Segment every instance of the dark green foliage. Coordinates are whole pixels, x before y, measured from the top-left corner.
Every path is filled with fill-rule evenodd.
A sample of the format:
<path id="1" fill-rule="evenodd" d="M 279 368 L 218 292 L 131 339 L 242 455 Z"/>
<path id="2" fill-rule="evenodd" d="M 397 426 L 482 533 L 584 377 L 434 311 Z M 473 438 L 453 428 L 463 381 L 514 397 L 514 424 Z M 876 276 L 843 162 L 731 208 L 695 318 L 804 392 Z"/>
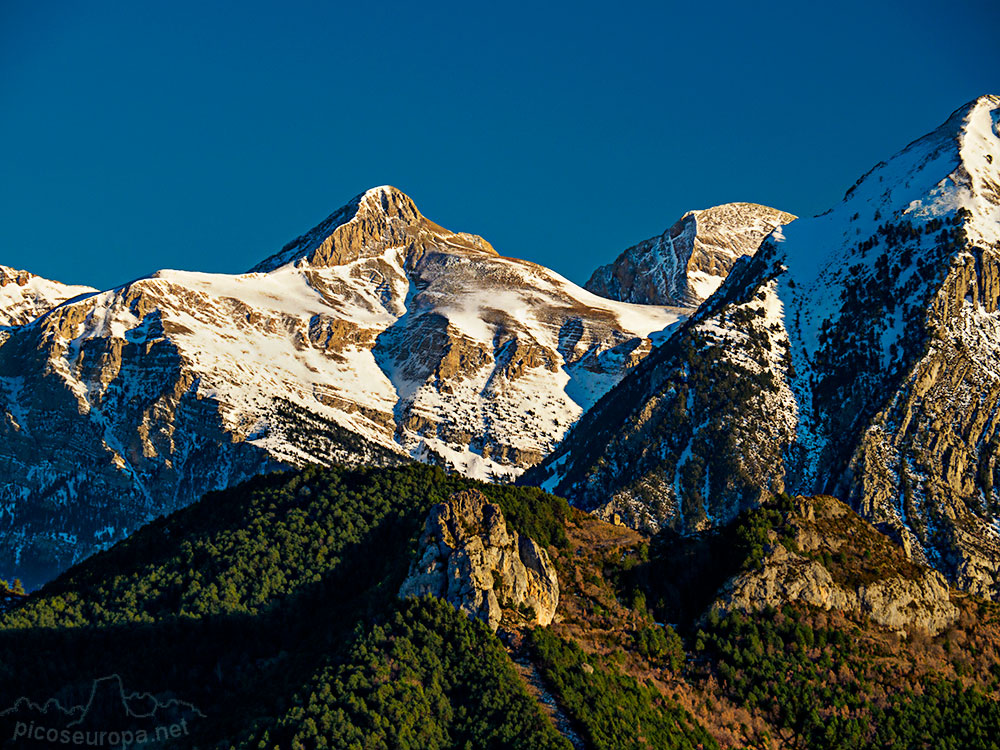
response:
<path id="1" fill-rule="evenodd" d="M 384 624 L 377 625 L 351 649 L 343 664 L 320 670 L 296 704 L 269 729 L 240 743 L 239 747 L 254 748 L 261 742 L 292 748 L 397 748 L 401 750 L 437 750 L 443 748 L 505 748 L 529 750 L 564 750 L 570 746 L 541 714 L 536 703 L 528 696 L 501 645 L 486 626 L 438 600 L 428 598 L 396 604 Z"/>
<path id="2" fill-rule="evenodd" d="M 681 706 L 662 697 L 660 693 L 611 667 L 605 668 L 574 643 L 560 639 L 549 630 L 539 628 L 532 631 L 532 641 L 546 679 L 562 704 L 580 726 L 589 746 L 599 750 L 610 750 L 616 748 L 656 748 L 660 750 L 717 748 L 715 741 Z"/>
<path id="3" fill-rule="evenodd" d="M 830 435 L 847 438 L 826 448 L 823 458 L 828 478 L 842 475 L 861 434 L 875 414 L 886 405 L 885 399 L 899 388 L 916 359 L 924 354 L 935 332 L 927 311 L 934 309 L 931 302 L 949 268 L 951 256 L 968 245 L 959 211 L 952 218 L 924 223 L 924 232 L 907 220 L 883 223 L 873 234 L 850 249 L 855 261 L 839 272 L 841 290 L 839 314 L 821 327 L 815 359 L 814 407 Z M 905 331 L 885 350 L 884 335 L 898 304 L 903 306 L 898 312 Z"/>
<path id="4" fill-rule="evenodd" d="M 733 525 L 732 533 L 735 558 L 742 560 L 740 566 L 741 570 L 754 570 L 760 567 L 764 559 L 766 547 L 771 544 L 770 537 L 773 533 L 780 543 L 791 549 L 795 545 L 786 523 L 789 514 L 792 510 L 792 499 L 786 494 L 776 495 L 768 504 L 744 512 Z"/>
<path id="5" fill-rule="evenodd" d="M 951 748 L 969 750 L 997 748 L 1000 728 L 1000 703 L 976 689 L 934 678 L 921 682 L 921 694 L 899 687 L 899 679 L 879 666 L 877 657 L 885 655 L 860 646 L 858 637 L 844 628 L 813 628 L 801 609 L 789 608 L 782 612 L 770 609 L 753 616 L 734 614 L 725 618 L 711 617 L 695 641 L 715 663 L 720 685 L 730 698 L 754 711 L 760 711 L 775 724 L 793 732 L 796 741 L 791 746 L 820 750 L 852 750 L 856 748 Z"/>
<path id="6" fill-rule="evenodd" d="M 425 465 L 386 469 L 306 469 L 297 473 L 268 475 L 223 492 L 210 493 L 190 507 L 153 522 L 106 552 L 97 554 L 44 587 L 28 604 L 0 621 L 0 627 L 15 627 L 150 622 L 171 616 L 196 617 L 233 612 L 258 613 L 292 591 L 321 584 L 325 576 L 348 565 L 374 581 L 390 575 L 400 580 L 428 509 L 461 489 L 477 487 L 502 508 L 509 526 L 544 545 L 565 543 L 563 520 L 568 508 L 565 501 L 533 488 L 518 488 L 473 482 Z"/>
<path id="7" fill-rule="evenodd" d="M 566 533 L 579 529 L 564 501 L 534 489 L 482 485 L 423 465 L 384 469 L 314 469 L 262 477 L 226 492 L 214 493 L 72 569 L 25 601 L 11 593 L 12 610 L 0 615 L 0 709 L 21 696 L 80 705 L 95 677 L 116 672 L 128 688 L 189 701 L 205 713 L 181 747 L 300 750 L 311 748 L 566 748 L 565 743 L 529 696 L 500 643 L 486 627 L 436 600 L 398 602 L 396 596 L 429 507 L 461 489 L 477 488 L 501 506 L 511 528 L 552 547 L 567 546 L 554 559 L 560 565 L 579 556 L 569 554 Z M 698 620 L 726 578 L 759 565 L 769 543 L 792 547 L 802 501 L 780 496 L 709 535 L 686 539 L 666 531 L 650 544 L 598 557 L 588 583 L 606 590 L 608 576 L 634 611 L 616 625 L 595 602 L 592 620 L 554 624 L 554 630 L 605 656 L 590 654 L 546 628 L 534 630 L 529 642 L 548 687 L 592 748 L 716 748 L 705 728 L 731 730 L 736 705 L 777 731 L 784 746 L 800 748 L 991 748 L 1000 722 L 994 690 L 1000 669 L 976 690 L 970 672 L 984 664 L 963 636 L 944 643 L 961 685 L 927 671 L 917 676 L 902 671 L 890 637 L 868 638 L 867 624 L 802 607 Z M 858 545 L 801 553 L 821 557 L 838 580 L 861 581 L 873 571 L 907 572 L 870 537 L 878 533 L 855 517 L 839 514 L 840 534 Z M 671 684 L 698 718 L 653 685 Z M 573 611 L 574 586 L 566 585 L 564 611 Z M 653 621 L 677 623 L 692 655 L 672 628 Z M 832 523 L 816 503 L 815 523 Z"/>
<path id="8" fill-rule="evenodd" d="M 0 595 L 6 595 L 11 594 L 17 596 L 24 596 L 26 592 L 22 583 L 20 580 L 15 578 L 12 583 L 0 578 Z"/>
<path id="9" fill-rule="evenodd" d="M 509 527 L 545 546 L 564 547 L 567 543 L 565 528 L 565 520 L 569 510 L 568 504 L 564 499 L 550 495 L 535 487 L 519 487 L 503 485 L 484 485 L 483 490 L 491 500 L 501 507 Z"/>
<path id="10" fill-rule="evenodd" d="M 917 677 L 893 660 L 897 655 L 888 640 L 867 638 L 864 624 L 823 614 L 820 626 L 805 606 L 722 617 L 715 611 L 700 619 L 728 577 L 759 568 L 770 545 L 779 544 L 822 563 L 841 586 L 853 587 L 891 576 L 913 577 L 921 572 L 895 545 L 851 512 L 837 513 L 832 497 L 798 501 L 781 494 L 761 507 L 743 512 L 734 523 L 694 540 L 663 532 L 652 542 L 648 563 L 632 562 L 610 571 L 621 600 L 635 602 L 640 611 L 649 605 L 656 619 L 679 623 L 696 657 L 684 672 L 697 680 L 713 676 L 725 697 L 781 730 L 790 747 L 815 749 L 968 747 L 989 749 L 1000 735 L 1000 702 L 980 689 L 958 685 L 938 677 Z M 796 550 L 794 540 L 798 526 L 807 525 L 823 540 L 816 551 Z M 640 654 L 649 638 L 640 631 L 633 636 Z M 956 665 L 968 658 L 955 649 Z M 808 519 L 799 514 L 801 509 L 812 509 Z M 842 543 L 836 551 L 825 542 Z"/>
<path id="11" fill-rule="evenodd" d="M 793 728 L 806 747 L 819 749 L 861 747 L 869 732 L 869 717 L 863 714 L 870 700 L 854 679 L 843 685 L 826 677 L 857 658 L 850 636 L 841 630 L 815 630 L 809 625 L 771 610 L 756 615 L 748 616 L 737 613 L 725 618 L 711 617 L 696 641 L 716 662 L 719 682 L 739 704 L 764 712 L 778 726 Z M 821 651 L 818 656 L 809 651 L 815 646 Z M 837 709 L 835 714 L 825 715 L 832 709 Z"/>
<path id="12" fill-rule="evenodd" d="M 410 463 L 410 459 L 404 455 L 393 451 L 288 400 L 278 398 L 275 403 L 275 425 L 282 443 L 297 448 L 317 462 L 327 465 L 334 464 L 354 464 L 361 463 L 371 466 L 398 466 Z"/>
<path id="13" fill-rule="evenodd" d="M 934 681 L 928 684 L 919 695 L 909 691 L 893 700 L 891 707 L 879 713 L 879 721 L 875 724 L 874 747 L 896 750 L 974 750 L 978 749 L 993 750 L 1000 748 L 1000 702 L 974 688 L 965 688 L 958 682 Z"/>
<path id="14" fill-rule="evenodd" d="M 657 620 L 677 623 L 684 630 L 700 616 L 714 599 L 718 590 L 727 579 L 741 571 L 760 567 L 769 532 L 775 532 L 778 540 L 790 547 L 794 545 L 784 521 L 793 504 L 791 498 L 783 494 L 774 497 L 765 505 L 745 511 L 732 523 L 697 536 L 682 536 L 669 529 L 662 531 L 635 561 L 630 560 L 615 570 L 610 568 L 606 572 L 618 590 L 619 598 L 624 601 L 634 601 L 640 594 Z"/>
<path id="15" fill-rule="evenodd" d="M 683 664 L 685 657 L 683 643 L 672 627 L 666 626 L 653 625 L 638 630 L 633 635 L 636 651 L 652 664 L 667 669 L 672 672 L 677 672 Z"/>
<path id="16" fill-rule="evenodd" d="M 804 501 L 801 510 L 789 495 L 780 492 L 758 507 L 743 511 L 732 523 L 696 537 L 682 537 L 668 529 L 654 538 L 648 562 L 641 564 L 630 562 L 607 572 L 617 587 L 621 600 L 633 601 L 640 592 L 657 620 L 678 623 L 683 630 L 704 613 L 725 581 L 735 575 L 761 568 L 769 546 L 782 545 L 790 552 L 819 562 L 826 567 L 835 582 L 849 589 L 890 577 L 920 579 L 924 570 L 908 559 L 897 545 L 835 499 L 821 496 Z M 799 550 L 795 540 L 798 528 L 809 528 L 819 540 L 817 549 Z M 798 514 L 812 507 L 812 521 Z"/>

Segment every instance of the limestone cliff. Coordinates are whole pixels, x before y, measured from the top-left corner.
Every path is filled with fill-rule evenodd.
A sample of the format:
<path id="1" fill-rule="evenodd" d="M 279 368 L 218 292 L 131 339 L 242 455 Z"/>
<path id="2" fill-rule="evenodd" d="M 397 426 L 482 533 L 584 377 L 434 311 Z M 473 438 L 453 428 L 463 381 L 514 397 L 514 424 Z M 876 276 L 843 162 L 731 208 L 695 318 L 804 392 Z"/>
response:
<path id="1" fill-rule="evenodd" d="M 780 607 L 787 602 L 800 602 L 827 609 L 836 609 L 864 615 L 892 630 L 917 630 L 937 635 L 959 617 L 959 610 L 951 601 L 947 582 L 938 571 L 910 562 L 902 549 L 893 544 L 841 502 L 831 497 L 818 496 L 811 498 L 798 498 L 796 510 L 788 515 L 781 534 L 771 530 L 762 561 L 752 569 L 741 573 L 727 582 L 713 608 L 722 612 L 734 610 L 753 611 L 767 606 Z"/>
<path id="2" fill-rule="evenodd" d="M 702 210 L 689 211 L 661 235 L 644 241 L 626 250 L 613 262 L 597 269 L 584 287 L 597 294 L 626 302 L 696 307 L 715 292 L 740 257 L 753 254 L 771 230 L 796 218 L 790 214 L 755 203 L 729 203 Z"/>
<path id="3" fill-rule="evenodd" d="M 559 583 L 547 552 L 534 541 L 509 529 L 499 507 L 491 503 L 478 491 L 468 490 L 454 494 L 447 502 L 436 505 L 430 511 L 407 577 L 399 591 L 400 597 L 430 595 L 444 599 L 472 617 L 481 619 L 495 631 L 501 626 L 548 625 L 553 619 L 559 601 Z"/>

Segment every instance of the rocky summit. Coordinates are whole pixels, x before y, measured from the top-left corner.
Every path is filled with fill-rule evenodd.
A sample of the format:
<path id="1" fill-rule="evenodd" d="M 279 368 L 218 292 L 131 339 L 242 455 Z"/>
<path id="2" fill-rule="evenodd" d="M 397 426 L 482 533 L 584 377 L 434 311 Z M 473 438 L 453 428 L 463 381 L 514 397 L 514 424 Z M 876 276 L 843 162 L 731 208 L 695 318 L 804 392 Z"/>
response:
<path id="1" fill-rule="evenodd" d="M 533 540 L 509 529 L 500 508 L 490 502 L 477 490 L 466 490 L 455 494 L 447 502 L 436 505 L 430 510 L 408 576 L 399 590 L 400 597 L 431 595 L 445 600 L 470 616 L 485 621 L 494 632 L 501 626 L 545 626 L 552 622 L 559 600 L 559 582 L 547 552 Z"/>
<path id="2" fill-rule="evenodd" d="M 715 292 L 739 258 L 753 254 L 767 235 L 777 227 L 796 219 L 792 214 L 754 203 L 729 203 L 702 210 L 689 211 L 661 235 L 644 241 L 626 250 L 613 262 L 597 269 L 585 285 L 588 290 L 600 295 L 627 302 L 658 305 L 674 305 L 696 307 Z"/>
<path id="3" fill-rule="evenodd" d="M 829 496 L 797 497 L 793 507 L 787 514 L 781 532 L 769 529 L 761 560 L 751 568 L 731 578 L 723 587 L 713 609 L 722 613 L 735 611 L 752 612 L 768 607 L 780 607 L 789 602 L 799 602 L 826 610 L 834 609 L 864 616 L 885 627 L 905 633 L 914 630 L 936 635 L 955 622 L 960 610 L 951 602 L 948 585 L 941 573 L 908 560 L 901 548 L 893 544 L 841 502 Z"/>
<path id="4" fill-rule="evenodd" d="M 897 537 L 915 560 L 926 560 L 963 588 L 989 596 L 1000 595 L 1000 497 L 995 482 L 1000 435 L 996 418 L 1000 391 L 1000 96 L 984 96 L 959 109 L 940 127 L 866 173 L 831 211 L 775 229 L 752 258 L 739 259 L 724 283 L 670 339 L 585 416 L 543 466 L 526 477 L 591 508 L 619 514 L 636 527 L 670 527 L 691 532 L 728 520 L 772 491 L 823 492 L 848 500 L 862 515 Z"/>

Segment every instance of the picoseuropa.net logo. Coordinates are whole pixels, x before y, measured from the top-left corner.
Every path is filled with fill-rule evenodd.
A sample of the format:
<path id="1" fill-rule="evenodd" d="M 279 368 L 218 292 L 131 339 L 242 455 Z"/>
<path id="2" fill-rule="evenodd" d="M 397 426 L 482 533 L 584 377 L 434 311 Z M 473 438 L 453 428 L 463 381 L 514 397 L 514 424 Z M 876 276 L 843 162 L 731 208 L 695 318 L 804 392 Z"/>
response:
<path id="1" fill-rule="evenodd" d="M 26 697 L 21 697 L 9 708 L 0 713 L 1 747 L 16 750 L 39 750 L 43 748 L 109 748 L 123 750 L 138 748 L 145 750 L 170 746 L 189 736 L 194 723 L 205 716 L 192 704 L 176 699 L 162 700 L 149 693 L 128 693 L 120 677 L 116 674 L 93 680 L 88 699 L 79 705 L 64 706 L 55 697 L 39 704 Z"/>

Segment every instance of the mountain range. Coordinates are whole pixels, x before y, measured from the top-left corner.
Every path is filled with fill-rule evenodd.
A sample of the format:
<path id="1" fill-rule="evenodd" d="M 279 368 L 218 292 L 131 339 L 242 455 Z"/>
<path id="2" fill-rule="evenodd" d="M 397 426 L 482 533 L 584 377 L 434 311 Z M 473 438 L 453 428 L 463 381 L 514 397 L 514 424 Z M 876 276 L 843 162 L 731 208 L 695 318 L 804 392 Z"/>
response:
<path id="1" fill-rule="evenodd" d="M 418 460 L 482 479 L 540 484 L 584 508 L 651 533 L 666 528 L 693 535 L 727 522 L 776 491 L 835 494 L 961 587 L 995 597 L 1000 576 L 999 506 L 994 481 L 1000 337 L 997 253 L 1000 197 L 998 98 L 987 95 L 958 110 L 942 126 L 870 171 L 828 212 L 807 220 L 758 204 L 736 203 L 687 213 L 660 236 L 639 243 L 593 274 L 584 290 L 545 267 L 500 255 L 481 237 L 446 230 L 423 216 L 409 197 L 391 186 L 369 189 L 244 274 L 229 275 L 165 270 L 105 292 L 57 285 L 22 272 L 4 272 L 13 296 L 0 356 L 0 572 L 34 585 L 164 513 L 263 472 L 318 463 L 392 465 Z"/>
<path id="2" fill-rule="evenodd" d="M 70 287 L 4 268 L 0 288 L 10 306 L 0 332 L 0 576 L 23 578 L 30 591 L 0 577 L 0 745 L 43 750 L 109 744 L 180 748 L 383 748 L 533 750 L 775 750 L 995 750 L 1000 732 L 1000 433 L 1000 97 L 985 95 L 865 175 L 826 213 L 807 219 L 748 202 L 688 212 L 663 234 L 632 246 L 578 287 L 549 269 L 498 254 L 482 237 L 442 229 L 395 187 L 369 189 L 244 274 L 225 275 L 166 270 L 107 291 Z"/>

